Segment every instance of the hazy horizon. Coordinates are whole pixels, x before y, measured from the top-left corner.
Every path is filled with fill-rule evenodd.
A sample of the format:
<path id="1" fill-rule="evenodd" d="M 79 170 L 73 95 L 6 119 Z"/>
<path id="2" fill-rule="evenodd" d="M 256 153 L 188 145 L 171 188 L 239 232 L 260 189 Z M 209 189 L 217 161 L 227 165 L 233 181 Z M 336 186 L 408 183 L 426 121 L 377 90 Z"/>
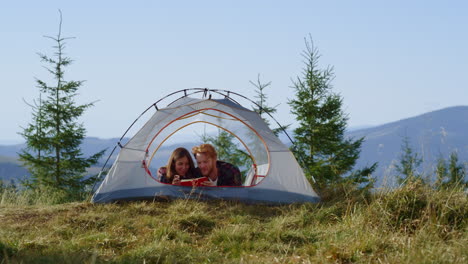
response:
<path id="1" fill-rule="evenodd" d="M 448 108 L 459 107 L 465 107 L 464 106 L 457 106 L 453 106 L 435 110 L 424 113 L 414 116 L 410 116 L 396 120 L 384 123 L 373 125 L 347 126 L 347 132 L 351 132 L 363 129 L 371 128 L 376 127 L 390 123 L 397 122 L 403 120 L 412 118 L 417 117 L 421 115 L 436 111 L 443 110 Z M 14 145 L 21 144 L 26 141 L 21 139 L 15 140 L 5 140 L 0 138 L 0 145 Z M 120 138 L 125 131 L 124 129 L 120 134 L 112 136 L 106 137 L 96 136 L 87 134 L 86 137 L 89 138 L 107 139 Z M 187 141 L 181 141 L 183 142 L 189 142 L 193 140 L 192 135 L 185 135 L 182 133 L 177 133 L 173 135 Z M 288 141 L 286 135 L 279 134 L 282 141 Z M 137 130 L 139 129 L 138 125 L 134 125 L 133 128 Z M 288 133 L 293 131 L 294 127 L 291 127 L 288 131 Z M 125 136 L 132 136 L 130 133 Z"/>

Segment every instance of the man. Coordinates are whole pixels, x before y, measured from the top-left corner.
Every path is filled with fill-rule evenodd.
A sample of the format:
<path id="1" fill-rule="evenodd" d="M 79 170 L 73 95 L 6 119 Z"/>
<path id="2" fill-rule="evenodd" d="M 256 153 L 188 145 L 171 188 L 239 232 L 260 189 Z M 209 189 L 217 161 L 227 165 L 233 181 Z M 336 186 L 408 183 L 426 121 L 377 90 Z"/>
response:
<path id="1" fill-rule="evenodd" d="M 192 148 L 192 152 L 198 164 L 198 168 L 202 176 L 206 176 L 209 180 L 202 183 L 202 185 L 209 186 L 241 186 L 241 178 L 239 169 L 235 166 L 229 163 L 222 161 L 217 161 L 217 155 L 216 151 L 212 145 L 208 144 L 201 144 L 200 146 L 196 146 Z"/>

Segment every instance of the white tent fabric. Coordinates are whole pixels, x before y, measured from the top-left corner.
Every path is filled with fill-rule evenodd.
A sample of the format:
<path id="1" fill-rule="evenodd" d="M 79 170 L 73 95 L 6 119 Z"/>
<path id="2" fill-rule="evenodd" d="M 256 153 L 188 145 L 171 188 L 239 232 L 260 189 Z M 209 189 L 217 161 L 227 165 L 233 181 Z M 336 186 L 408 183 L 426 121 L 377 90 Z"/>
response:
<path id="1" fill-rule="evenodd" d="M 259 115 L 255 112 L 247 109 L 227 98 L 217 99 L 182 97 L 166 107 L 157 111 L 135 135 L 121 148 L 120 153 L 93 197 L 93 202 L 102 203 L 121 200 L 152 199 L 159 196 L 172 197 L 193 197 L 210 199 L 217 198 L 250 202 L 279 203 L 310 202 L 316 202 L 320 200 L 305 177 L 301 168 L 287 146 L 278 139 Z M 198 123 L 209 124 L 224 130 L 235 136 L 244 146 L 249 153 L 255 165 L 247 175 L 243 186 L 233 187 L 190 187 L 167 184 L 158 181 L 149 168 L 153 157 L 166 140 L 181 129 L 186 128 Z"/>

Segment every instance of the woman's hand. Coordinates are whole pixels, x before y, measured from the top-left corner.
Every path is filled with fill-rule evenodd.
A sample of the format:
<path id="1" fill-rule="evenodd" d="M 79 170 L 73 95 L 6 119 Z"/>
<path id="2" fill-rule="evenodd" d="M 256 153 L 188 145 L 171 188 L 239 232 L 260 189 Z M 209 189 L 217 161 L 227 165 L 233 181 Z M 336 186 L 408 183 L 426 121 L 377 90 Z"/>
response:
<path id="1" fill-rule="evenodd" d="M 174 175 L 174 177 L 172 183 L 172 184 L 179 185 L 180 185 L 181 182 L 180 177 L 179 175 Z"/>

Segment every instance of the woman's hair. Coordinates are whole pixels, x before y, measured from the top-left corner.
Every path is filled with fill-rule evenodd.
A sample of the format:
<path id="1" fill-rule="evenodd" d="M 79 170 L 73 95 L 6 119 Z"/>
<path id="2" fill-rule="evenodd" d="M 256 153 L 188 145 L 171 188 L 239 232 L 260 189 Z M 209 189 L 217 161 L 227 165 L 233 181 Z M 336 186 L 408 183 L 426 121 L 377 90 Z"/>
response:
<path id="1" fill-rule="evenodd" d="M 195 158 L 198 153 L 203 153 L 207 155 L 211 158 L 216 160 L 217 158 L 217 153 L 214 147 L 210 144 L 201 144 L 201 145 L 193 147 L 192 150 L 193 156 L 194 154 Z"/>
<path id="2" fill-rule="evenodd" d="M 189 164 L 190 167 L 188 171 L 186 176 L 190 176 L 193 172 L 194 167 L 194 163 L 190 154 L 188 150 L 182 147 L 179 147 L 173 151 L 168 161 L 167 168 L 168 168 L 166 177 L 169 183 L 172 183 L 173 178 L 177 173 L 175 169 L 176 160 L 181 159 L 179 158 L 187 157 Z"/>

